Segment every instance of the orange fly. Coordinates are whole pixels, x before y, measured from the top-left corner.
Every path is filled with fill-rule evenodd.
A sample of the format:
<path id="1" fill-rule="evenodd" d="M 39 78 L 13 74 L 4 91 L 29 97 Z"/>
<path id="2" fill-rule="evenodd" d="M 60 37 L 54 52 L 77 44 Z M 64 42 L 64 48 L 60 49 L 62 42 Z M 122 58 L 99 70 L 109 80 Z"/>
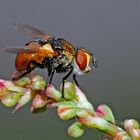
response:
<path id="1" fill-rule="evenodd" d="M 97 65 L 97 61 L 93 55 L 83 48 L 78 49 L 71 44 L 67 41 L 65 39 L 52 37 L 33 27 L 26 25 L 18 23 L 16 23 L 16 27 L 23 32 L 33 37 L 37 38 L 39 38 L 29 42 L 23 47 L 11 47 L 3 49 L 7 52 L 12 53 L 17 53 L 15 63 L 16 70 L 20 73 L 17 77 L 12 78 L 14 79 L 12 80 L 17 80 L 22 77 L 29 73 L 34 69 L 37 67 L 42 68 L 40 69 L 47 68 L 48 72 L 48 76 L 50 77 L 49 82 L 51 84 L 54 73 L 67 73 L 65 77 L 63 77 L 62 84 L 62 92 L 63 94 L 65 80 L 73 73 L 73 78 L 76 84 L 78 85 L 78 83 L 76 79 L 76 75 L 82 75 L 91 71 L 91 67 L 89 65 L 91 60 L 93 65 L 96 69 Z"/>

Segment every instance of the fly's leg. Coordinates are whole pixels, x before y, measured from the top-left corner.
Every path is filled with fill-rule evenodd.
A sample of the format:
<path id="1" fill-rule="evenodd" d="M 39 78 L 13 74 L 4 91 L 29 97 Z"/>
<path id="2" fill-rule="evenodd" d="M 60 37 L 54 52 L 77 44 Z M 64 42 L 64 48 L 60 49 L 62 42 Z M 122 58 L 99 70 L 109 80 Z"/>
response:
<path id="1" fill-rule="evenodd" d="M 56 71 L 52 70 L 50 75 L 49 84 L 51 84 L 53 76 L 54 76 L 54 72 Z"/>
<path id="2" fill-rule="evenodd" d="M 49 76 L 50 80 L 49 78 L 49 82 L 48 85 L 46 81 L 46 85 L 44 89 L 44 95 L 46 92 L 47 86 L 52 83 L 52 80 L 55 70 L 54 70 L 47 72 L 51 74 Z"/>
<path id="3" fill-rule="evenodd" d="M 62 86 L 62 98 L 64 98 L 64 88 L 65 80 L 70 76 L 73 71 L 73 66 L 70 71 L 69 71 L 65 77 L 63 77 Z"/>
<path id="4" fill-rule="evenodd" d="M 33 60 L 32 61 L 31 60 L 27 66 L 27 67 L 26 71 L 22 73 L 16 77 L 14 77 L 12 78 L 13 82 L 15 80 L 17 80 L 23 77 L 28 74 L 34 69 L 38 66 L 39 68 L 43 69 L 44 67 L 44 65 L 37 62 Z M 30 66 L 33 65 L 33 67 Z"/>
<path id="5" fill-rule="evenodd" d="M 76 85 L 79 87 L 78 80 L 77 82 L 76 76 L 77 75 L 73 74 L 73 79 Z"/>
<path id="6" fill-rule="evenodd" d="M 29 65 L 30 68 L 31 66 L 31 64 L 35 66 L 36 67 L 38 67 L 42 69 L 44 68 L 44 64 L 42 62 L 42 64 L 37 62 L 33 60 L 31 61 L 30 61 L 28 65 Z M 28 66 L 27 67 L 28 69 Z"/>
<path id="7" fill-rule="evenodd" d="M 48 72 L 49 74 L 49 83 L 47 85 L 47 83 L 46 81 L 45 92 L 47 87 L 47 86 L 48 85 L 52 83 L 52 79 L 54 74 L 54 70 Z"/>
<path id="8" fill-rule="evenodd" d="M 46 80 L 46 85 L 43 92 L 45 95 L 47 87 L 50 83 L 51 84 L 53 76 L 55 71 L 52 67 L 52 58 L 44 58 L 44 60 L 42 62 L 43 65 L 47 68 L 48 72 L 49 81 L 48 84 Z"/>
<path id="9" fill-rule="evenodd" d="M 18 80 L 31 72 L 35 67 L 28 69 L 23 73 L 22 73 L 16 77 L 13 77 L 12 79 L 13 81 Z"/>

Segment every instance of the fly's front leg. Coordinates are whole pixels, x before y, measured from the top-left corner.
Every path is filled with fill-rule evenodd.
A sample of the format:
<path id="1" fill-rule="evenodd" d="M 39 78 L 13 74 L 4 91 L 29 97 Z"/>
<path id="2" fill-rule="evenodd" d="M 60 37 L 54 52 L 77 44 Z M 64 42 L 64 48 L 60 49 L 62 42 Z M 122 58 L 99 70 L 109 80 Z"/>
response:
<path id="1" fill-rule="evenodd" d="M 73 74 L 73 79 L 76 85 L 79 87 L 78 81 L 76 80 L 76 76 L 77 75 Z"/>
<path id="2" fill-rule="evenodd" d="M 65 80 L 70 76 L 73 71 L 73 66 L 64 78 L 63 76 L 62 87 L 62 98 L 64 98 L 64 88 Z"/>

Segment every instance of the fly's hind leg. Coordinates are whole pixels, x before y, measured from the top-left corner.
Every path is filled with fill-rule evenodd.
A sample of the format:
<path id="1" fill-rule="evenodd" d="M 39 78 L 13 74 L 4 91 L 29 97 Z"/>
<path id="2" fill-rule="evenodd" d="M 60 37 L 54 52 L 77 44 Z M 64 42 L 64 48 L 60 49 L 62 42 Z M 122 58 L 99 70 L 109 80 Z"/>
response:
<path id="1" fill-rule="evenodd" d="M 12 79 L 13 81 L 18 80 L 28 74 L 37 67 L 42 68 L 43 70 L 44 66 L 44 65 L 37 62 L 33 60 L 28 63 L 26 71 L 25 71 L 16 77 L 13 77 Z M 32 67 L 30 66 L 33 65 Z"/>
<path id="2" fill-rule="evenodd" d="M 12 79 L 13 81 L 18 80 L 23 77 L 30 73 L 34 68 L 35 70 L 35 67 L 31 67 L 33 68 L 27 68 L 27 70 L 22 73 L 21 72 L 18 76 L 12 77 Z"/>

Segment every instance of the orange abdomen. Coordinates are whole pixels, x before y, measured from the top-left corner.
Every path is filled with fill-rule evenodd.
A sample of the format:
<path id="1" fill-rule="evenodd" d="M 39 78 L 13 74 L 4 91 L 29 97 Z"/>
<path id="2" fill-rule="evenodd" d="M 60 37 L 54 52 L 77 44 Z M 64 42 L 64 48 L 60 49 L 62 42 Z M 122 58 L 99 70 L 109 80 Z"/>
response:
<path id="1" fill-rule="evenodd" d="M 39 63 L 41 63 L 43 61 L 44 57 L 39 55 L 36 53 L 18 53 L 16 57 L 15 64 L 15 66 L 18 72 L 19 71 L 20 72 L 26 70 L 27 69 L 27 65 L 33 60 Z M 34 65 L 30 65 L 30 67 L 34 67 Z"/>

